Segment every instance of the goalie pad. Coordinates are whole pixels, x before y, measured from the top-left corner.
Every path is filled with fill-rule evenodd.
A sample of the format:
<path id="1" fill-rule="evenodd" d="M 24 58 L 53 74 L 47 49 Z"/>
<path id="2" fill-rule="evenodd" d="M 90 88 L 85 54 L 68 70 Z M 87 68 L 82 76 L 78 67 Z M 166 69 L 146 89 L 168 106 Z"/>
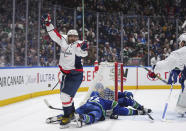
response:
<path id="1" fill-rule="evenodd" d="M 176 107 L 176 111 L 180 114 L 184 114 L 186 111 L 186 93 L 181 93 L 179 96 Z"/>

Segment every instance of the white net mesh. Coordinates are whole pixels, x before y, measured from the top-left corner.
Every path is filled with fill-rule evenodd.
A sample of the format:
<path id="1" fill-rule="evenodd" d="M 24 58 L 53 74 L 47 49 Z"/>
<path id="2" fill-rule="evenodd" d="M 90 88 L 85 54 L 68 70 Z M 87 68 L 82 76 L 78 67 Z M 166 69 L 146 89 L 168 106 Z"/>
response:
<path id="1" fill-rule="evenodd" d="M 114 100 L 115 99 L 115 95 L 114 91 L 108 88 L 104 88 L 104 89 L 101 93 L 100 91 L 100 96 L 105 99 L 108 100 Z"/>
<path id="2" fill-rule="evenodd" d="M 105 95 L 103 96 L 108 98 L 106 99 L 114 99 L 115 82 L 115 63 L 105 62 L 103 62 L 99 64 L 99 69 L 95 75 L 94 79 L 91 84 L 91 88 L 90 86 L 89 89 L 85 97 L 81 103 L 80 102 L 80 106 L 85 103 L 86 103 L 86 102 L 89 98 L 91 93 L 96 90 L 96 86 L 98 83 L 102 84 L 104 89 L 108 88 L 109 90 L 110 88 L 110 93 L 108 90 L 104 90 L 106 91 L 101 95 Z M 112 93 L 111 91 L 112 89 Z"/>

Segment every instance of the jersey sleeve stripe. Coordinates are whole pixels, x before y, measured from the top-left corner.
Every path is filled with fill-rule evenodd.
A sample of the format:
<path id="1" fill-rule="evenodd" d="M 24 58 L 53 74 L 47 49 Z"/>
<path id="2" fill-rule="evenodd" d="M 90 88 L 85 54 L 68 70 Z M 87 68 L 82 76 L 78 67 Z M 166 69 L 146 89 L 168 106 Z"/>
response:
<path id="1" fill-rule="evenodd" d="M 59 33 L 55 28 L 54 31 L 59 38 L 61 39 L 61 35 Z"/>

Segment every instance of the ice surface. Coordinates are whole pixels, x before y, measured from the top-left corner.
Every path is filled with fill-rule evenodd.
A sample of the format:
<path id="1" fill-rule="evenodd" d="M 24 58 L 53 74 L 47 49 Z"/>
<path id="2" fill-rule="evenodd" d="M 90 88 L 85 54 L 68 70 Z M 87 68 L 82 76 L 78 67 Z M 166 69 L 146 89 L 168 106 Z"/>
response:
<path id="1" fill-rule="evenodd" d="M 169 104 L 166 116 L 168 121 L 162 122 L 161 119 L 162 114 L 165 104 L 166 100 L 169 94 L 170 90 L 132 90 L 135 99 L 146 107 L 151 108 L 153 112 L 152 115 L 155 120 L 153 123 L 149 120 L 148 116 L 120 116 L 118 120 L 111 120 L 109 119 L 90 125 L 83 126 L 82 128 L 76 128 L 74 124 L 71 128 L 65 129 L 60 129 L 58 124 L 46 124 L 45 121 L 47 117 L 53 116 L 57 115 L 61 113 L 61 111 L 53 110 L 48 108 L 44 103 L 43 99 L 47 99 L 52 106 L 56 107 L 61 107 L 59 95 L 52 95 L 35 98 L 21 102 L 13 104 L 0 108 L 0 131 L 34 131 L 32 130 L 41 131 L 59 131 L 63 130 L 70 131 L 125 131 L 180 131 L 186 131 L 186 117 L 182 118 L 178 117 L 178 115 L 175 111 L 175 107 L 180 90 L 173 90 Z M 76 94 L 75 100 L 76 107 L 85 94 L 81 92 Z"/>

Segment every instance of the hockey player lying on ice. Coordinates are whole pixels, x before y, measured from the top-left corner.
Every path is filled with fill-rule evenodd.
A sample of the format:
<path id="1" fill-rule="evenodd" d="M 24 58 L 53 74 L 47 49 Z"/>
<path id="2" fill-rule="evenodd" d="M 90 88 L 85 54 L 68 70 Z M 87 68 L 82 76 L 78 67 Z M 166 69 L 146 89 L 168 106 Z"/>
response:
<path id="1" fill-rule="evenodd" d="M 92 92 L 90 96 L 90 97 L 85 104 L 76 109 L 76 113 L 75 116 L 77 117 L 75 118 L 79 120 L 81 124 L 78 125 L 82 125 L 82 123 L 89 124 L 96 123 L 94 122 L 105 120 L 106 115 L 107 116 L 110 116 L 111 119 L 117 119 L 117 116 L 140 115 L 146 115 L 146 114 L 151 112 L 151 109 L 147 109 L 145 108 L 134 100 L 133 98 L 133 94 L 130 92 L 124 91 L 126 92 L 118 92 L 118 102 L 113 100 L 114 98 L 114 92 L 108 88 L 106 88 L 104 89 L 103 85 L 101 83 L 97 83 L 95 87 L 95 91 Z M 56 117 L 57 116 L 53 117 L 47 119 L 47 123 L 61 123 L 60 119 L 57 119 L 64 115 L 59 115 Z M 132 108 L 128 108 L 129 105 Z M 63 126 L 62 124 L 59 125 Z"/>
<path id="2" fill-rule="evenodd" d="M 177 82 L 177 78 L 180 72 L 181 72 L 181 76 L 179 80 L 179 81 L 181 84 L 182 90 L 179 96 L 176 107 L 176 111 L 183 116 L 186 111 L 186 90 L 184 90 L 186 83 L 184 82 L 186 78 L 186 33 L 184 33 L 177 39 L 179 40 L 179 44 L 180 48 L 179 49 L 174 51 L 164 60 L 157 62 L 156 65 L 153 66 L 153 72 L 150 71 L 148 74 L 151 78 L 155 78 L 156 77 L 156 73 L 163 71 L 168 72 L 170 72 L 170 77 L 168 82 L 170 85 L 174 81 L 175 84 Z M 173 78 L 174 80 L 171 79 Z"/>
<path id="3" fill-rule="evenodd" d="M 146 109 L 141 105 L 135 101 L 132 97 L 133 97 L 133 94 L 130 92 L 124 91 L 126 92 L 119 92 L 118 95 L 118 102 L 113 100 L 114 92 L 108 88 L 104 89 L 103 85 L 101 83 L 97 83 L 96 88 L 95 86 L 96 89 L 97 90 L 92 92 L 90 97 L 85 104 L 76 109 L 76 113 L 78 113 L 80 118 L 78 119 L 82 122 L 86 124 L 91 124 L 95 122 L 105 120 L 105 118 L 108 114 L 106 112 L 110 110 L 112 112 L 110 116 L 111 119 L 117 119 L 117 116 L 139 115 L 144 115 L 151 112 L 151 109 Z M 131 106 L 131 108 L 128 108 L 128 106 Z"/>

